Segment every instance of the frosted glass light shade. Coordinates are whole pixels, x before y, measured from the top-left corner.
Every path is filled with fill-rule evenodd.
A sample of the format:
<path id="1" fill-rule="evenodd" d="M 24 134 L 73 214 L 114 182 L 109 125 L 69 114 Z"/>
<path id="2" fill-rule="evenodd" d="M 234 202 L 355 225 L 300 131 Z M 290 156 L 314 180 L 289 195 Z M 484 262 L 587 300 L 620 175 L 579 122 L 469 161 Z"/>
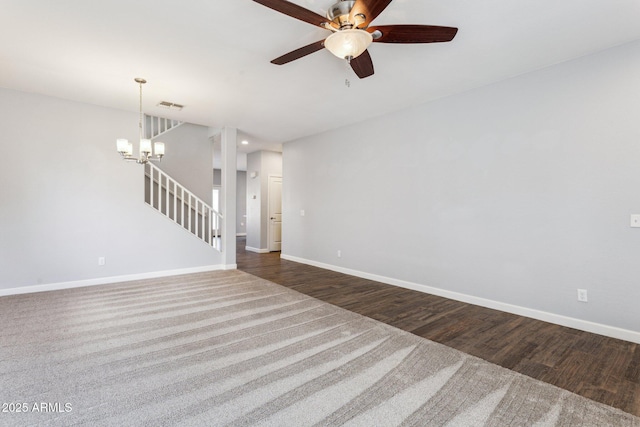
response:
<path id="1" fill-rule="evenodd" d="M 151 153 L 152 149 L 151 139 L 141 139 L 140 142 L 140 153 L 144 153 L 148 154 Z"/>
<path id="2" fill-rule="evenodd" d="M 155 142 L 154 145 L 154 154 L 157 156 L 164 156 L 165 152 L 165 147 L 163 142 Z"/>
<path id="3" fill-rule="evenodd" d="M 372 43 L 373 39 L 372 35 L 366 31 L 358 29 L 347 29 L 333 33 L 325 40 L 324 45 L 330 52 L 341 59 L 354 58 L 362 54 L 369 46 Z"/>
<path id="4" fill-rule="evenodd" d="M 119 138 L 117 140 L 117 151 L 120 153 L 126 153 L 128 150 L 129 143 L 127 139 Z"/>

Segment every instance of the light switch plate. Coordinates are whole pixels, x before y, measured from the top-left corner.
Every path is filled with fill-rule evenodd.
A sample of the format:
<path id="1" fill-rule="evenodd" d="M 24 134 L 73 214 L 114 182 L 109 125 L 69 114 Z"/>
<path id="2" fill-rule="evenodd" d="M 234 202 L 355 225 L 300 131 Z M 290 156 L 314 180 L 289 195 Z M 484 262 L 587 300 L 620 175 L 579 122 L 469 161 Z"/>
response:
<path id="1" fill-rule="evenodd" d="M 640 214 L 631 214 L 630 217 L 630 226 L 633 228 L 640 228 Z"/>

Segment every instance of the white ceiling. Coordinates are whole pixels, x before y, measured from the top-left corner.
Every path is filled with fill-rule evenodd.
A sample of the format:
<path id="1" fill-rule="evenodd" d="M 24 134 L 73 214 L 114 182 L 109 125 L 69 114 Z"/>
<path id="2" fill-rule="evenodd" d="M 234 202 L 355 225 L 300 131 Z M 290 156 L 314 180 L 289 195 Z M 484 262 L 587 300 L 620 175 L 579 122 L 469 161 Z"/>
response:
<path id="1" fill-rule="evenodd" d="M 271 65 L 269 60 L 327 36 L 329 31 L 295 20 L 249 0 L 120 0 L 98 1 L 76 0 L 0 0 L 0 86 L 131 111 L 138 110 L 138 89 L 133 77 L 145 77 L 144 112 L 214 127 L 234 126 L 252 146 L 239 148 L 246 152 L 261 146 L 277 150 L 278 144 L 484 85 L 621 44 L 640 39 L 640 1 L 636 0 L 465 0 L 394 0 L 373 24 L 427 24 L 459 27 L 458 36 L 450 43 L 419 45 L 373 44 L 370 48 L 376 75 L 360 81 L 344 62 L 324 50 L 283 66 Z M 293 0 L 322 16 L 332 0 Z M 186 105 L 182 111 L 176 112 L 154 107 L 163 100 Z"/>

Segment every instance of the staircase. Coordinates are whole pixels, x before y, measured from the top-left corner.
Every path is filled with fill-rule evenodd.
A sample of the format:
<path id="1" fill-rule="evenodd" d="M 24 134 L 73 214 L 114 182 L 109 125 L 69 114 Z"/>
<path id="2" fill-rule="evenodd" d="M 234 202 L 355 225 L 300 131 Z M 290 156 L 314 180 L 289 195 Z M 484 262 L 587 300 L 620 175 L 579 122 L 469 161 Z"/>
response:
<path id="1" fill-rule="evenodd" d="M 145 166 L 145 202 L 160 213 L 207 244 L 220 252 L 222 251 L 220 234 L 222 215 L 211 207 L 153 164 L 147 162 Z"/>
<path id="2" fill-rule="evenodd" d="M 184 123 L 184 122 L 176 120 L 170 119 L 155 116 L 151 116 L 144 114 L 144 138 L 149 139 L 154 139 L 164 134 L 169 131 L 178 127 Z"/>

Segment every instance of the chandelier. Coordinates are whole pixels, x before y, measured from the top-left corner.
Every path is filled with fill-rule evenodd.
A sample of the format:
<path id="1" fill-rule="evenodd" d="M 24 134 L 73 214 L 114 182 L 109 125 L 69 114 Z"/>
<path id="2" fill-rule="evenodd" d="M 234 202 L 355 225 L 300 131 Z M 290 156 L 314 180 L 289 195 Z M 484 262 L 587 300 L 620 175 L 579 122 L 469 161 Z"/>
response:
<path id="1" fill-rule="evenodd" d="M 155 142 L 153 145 L 153 155 L 152 152 L 152 140 L 143 138 L 143 123 L 142 100 L 142 85 L 146 83 L 146 80 L 142 78 L 134 78 L 135 82 L 139 84 L 140 115 L 139 124 L 139 136 L 140 140 L 139 147 L 139 158 L 133 157 L 133 146 L 127 139 L 121 138 L 117 138 L 117 150 L 123 158 L 123 160 L 134 161 L 139 164 L 147 164 L 150 160 L 157 161 L 161 161 L 165 153 L 164 143 L 160 142 Z"/>

